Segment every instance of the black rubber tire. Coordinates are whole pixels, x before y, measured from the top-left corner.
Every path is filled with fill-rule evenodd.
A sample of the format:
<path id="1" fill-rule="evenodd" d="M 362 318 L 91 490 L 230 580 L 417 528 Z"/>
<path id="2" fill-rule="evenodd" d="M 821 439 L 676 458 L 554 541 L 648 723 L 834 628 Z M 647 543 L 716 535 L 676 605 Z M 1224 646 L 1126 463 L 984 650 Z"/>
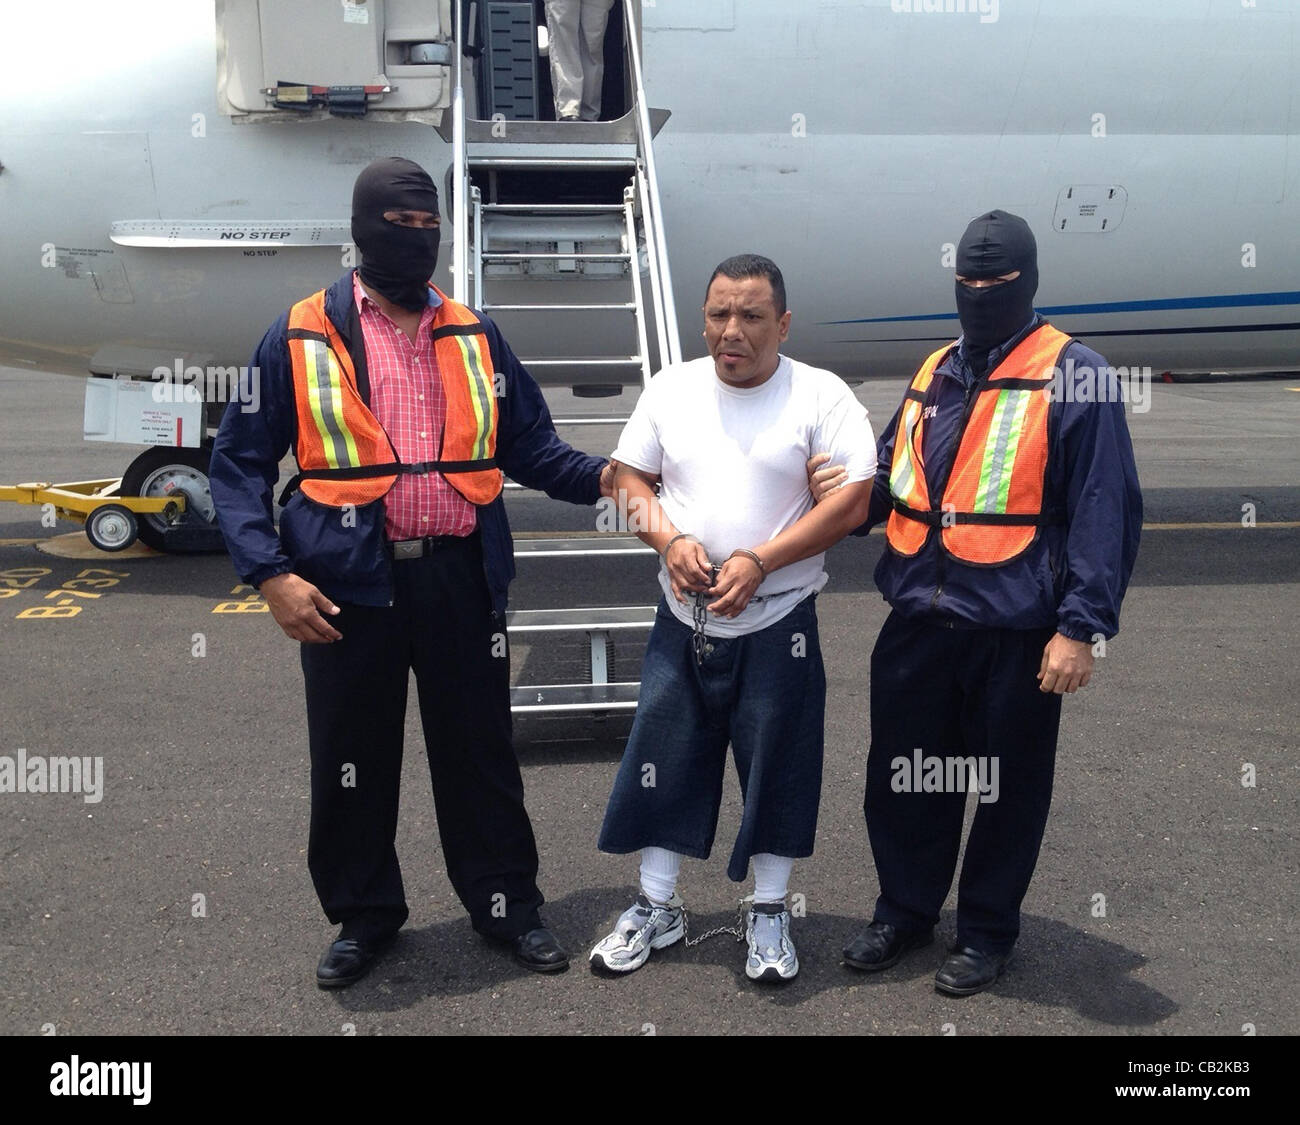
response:
<path id="1" fill-rule="evenodd" d="M 184 448 L 154 447 L 141 454 L 128 467 L 123 475 L 119 494 L 123 496 L 142 496 L 141 490 L 149 479 L 170 465 L 195 470 L 202 474 L 205 489 L 211 451 L 206 448 Z M 160 514 L 142 513 L 138 518 L 140 540 L 155 550 L 176 553 L 193 553 L 195 548 L 177 547 L 174 543 L 169 547 L 166 532 L 168 525 Z M 203 519 L 188 505 L 182 522 L 187 525 L 210 529 L 219 536 L 216 522 Z M 198 548 L 205 551 L 212 548 Z"/>

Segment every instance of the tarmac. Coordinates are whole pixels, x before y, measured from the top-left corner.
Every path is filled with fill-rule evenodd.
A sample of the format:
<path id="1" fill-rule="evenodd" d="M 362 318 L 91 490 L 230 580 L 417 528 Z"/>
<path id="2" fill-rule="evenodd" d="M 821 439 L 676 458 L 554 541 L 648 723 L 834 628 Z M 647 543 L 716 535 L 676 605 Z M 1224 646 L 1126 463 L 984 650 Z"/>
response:
<path id="1" fill-rule="evenodd" d="M 863 975 L 841 965 L 841 949 L 869 919 L 877 888 L 862 816 L 870 648 L 887 611 L 870 578 L 884 541 L 879 532 L 832 548 L 819 613 L 828 678 L 825 774 L 816 855 L 795 865 L 793 933 L 803 970 L 788 986 L 755 986 L 743 976 L 743 946 L 727 935 L 664 950 L 626 979 L 593 976 L 585 955 L 632 898 L 636 860 L 596 851 L 598 828 L 629 724 L 625 717 L 516 720 L 517 745 L 541 857 L 545 918 L 575 958 L 566 974 L 533 975 L 475 935 L 445 876 L 416 710 L 410 709 L 398 842 L 412 918 L 369 977 L 344 991 L 319 991 L 313 967 L 332 936 L 307 876 L 308 760 L 299 654 L 223 556 L 101 555 L 73 524 L 42 525 L 39 509 L 0 503 L 0 756 L 101 758 L 101 792 L 0 793 L 0 1034 L 125 1034 L 848 1034 L 1293 1035 L 1300 1031 L 1297 887 L 1300 527 L 1300 377 L 1152 386 L 1148 410 L 1129 416 L 1147 508 L 1141 550 L 1120 626 L 1086 689 L 1065 700 L 1053 806 L 1014 961 L 993 989 L 965 1000 L 937 994 L 931 981 L 953 936 L 953 888 L 935 944 L 881 974 Z M 0 367 L 0 483 L 118 476 L 137 450 L 81 440 L 82 381 Z M 520 559 L 512 607 L 651 604 L 657 596 L 651 557 L 592 561 Z M 738 787 L 730 781 L 712 859 L 685 862 L 682 884 L 694 935 L 733 922 L 747 886 L 727 881 L 725 859 L 739 821 Z M 593 531 L 596 512 L 521 493 L 508 501 L 517 532 Z M 513 644 L 513 682 L 552 682 L 579 659 L 577 643 Z M 892 415 L 903 386 L 874 380 L 855 388 L 878 430 Z M 631 398 L 583 401 L 548 390 L 554 413 L 628 412 Z M 609 453 L 617 425 L 569 430 L 591 453 Z M 616 646 L 617 676 L 635 679 L 641 638 Z"/>

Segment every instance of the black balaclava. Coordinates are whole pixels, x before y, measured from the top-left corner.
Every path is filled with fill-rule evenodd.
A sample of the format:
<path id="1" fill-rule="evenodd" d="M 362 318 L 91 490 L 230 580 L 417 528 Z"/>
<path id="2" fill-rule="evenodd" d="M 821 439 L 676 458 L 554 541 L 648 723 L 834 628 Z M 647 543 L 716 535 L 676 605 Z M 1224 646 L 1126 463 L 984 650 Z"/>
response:
<path id="1" fill-rule="evenodd" d="M 437 189 L 427 172 L 412 161 L 399 157 L 389 157 L 372 162 L 358 175 L 353 192 L 351 227 L 352 238 L 363 258 L 358 272 L 364 285 L 410 312 L 424 309 L 428 299 L 427 284 L 436 266 L 440 237 L 440 230 L 400 226 L 383 218 L 386 211 L 399 210 L 424 211 L 439 215 Z"/>
<path id="2" fill-rule="evenodd" d="M 1036 242 L 1028 224 L 1020 217 L 995 209 L 973 220 L 964 233 L 957 249 L 956 273 L 963 277 L 978 279 L 993 278 L 1019 270 L 1021 275 L 1013 281 L 977 289 L 955 282 L 956 305 L 964 337 L 964 348 L 975 374 L 983 374 L 990 351 L 1007 341 L 1028 324 L 1033 314 L 1033 300 L 1038 284 Z"/>

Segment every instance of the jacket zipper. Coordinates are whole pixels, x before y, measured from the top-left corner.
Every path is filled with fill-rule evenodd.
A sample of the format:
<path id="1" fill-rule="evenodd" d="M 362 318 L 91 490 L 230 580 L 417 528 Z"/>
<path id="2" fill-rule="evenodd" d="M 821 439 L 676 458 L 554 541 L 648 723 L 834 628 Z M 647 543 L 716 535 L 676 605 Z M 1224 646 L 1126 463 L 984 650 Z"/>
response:
<path id="1" fill-rule="evenodd" d="M 964 436 L 977 396 L 976 392 L 987 379 L 988 371 L 984 376 L 965 387 L 962 418 L 953 447 L 952 454 L 941 485 L 931 497 L 931 510 L 942 510 L 942 499 Z M 931 612 L 937 611 L 946 575 L 946 551 L 942 542 L 942 527 L 937 532 L 936 543 L 937 583 L 929 608 Z M 934 494 L 939 497 L 939 509 L 934 508 Z"/>

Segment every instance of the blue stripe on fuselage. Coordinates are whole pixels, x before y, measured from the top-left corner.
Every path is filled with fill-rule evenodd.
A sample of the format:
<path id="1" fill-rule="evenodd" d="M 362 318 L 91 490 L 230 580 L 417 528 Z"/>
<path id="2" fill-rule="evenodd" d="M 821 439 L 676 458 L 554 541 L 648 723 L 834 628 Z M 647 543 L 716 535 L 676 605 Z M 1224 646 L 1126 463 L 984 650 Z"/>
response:
<path id="1" fill-rule="evenodd" d="M 1158 311 L 1192 309 L 1277 306 L 1300 304 L 1300 291 L 1285 292 L 1188 297 L 1147 300 L 1093 303 L 1040 307 L 1035 310 L 1046 316 L 1056 316 L 1101 313 Z M 923 315 L 861 318 L 819 323 L 823 326 L 853 324 L 921 322 L 951 320 L 957 320 L 956 312 Z"/>

